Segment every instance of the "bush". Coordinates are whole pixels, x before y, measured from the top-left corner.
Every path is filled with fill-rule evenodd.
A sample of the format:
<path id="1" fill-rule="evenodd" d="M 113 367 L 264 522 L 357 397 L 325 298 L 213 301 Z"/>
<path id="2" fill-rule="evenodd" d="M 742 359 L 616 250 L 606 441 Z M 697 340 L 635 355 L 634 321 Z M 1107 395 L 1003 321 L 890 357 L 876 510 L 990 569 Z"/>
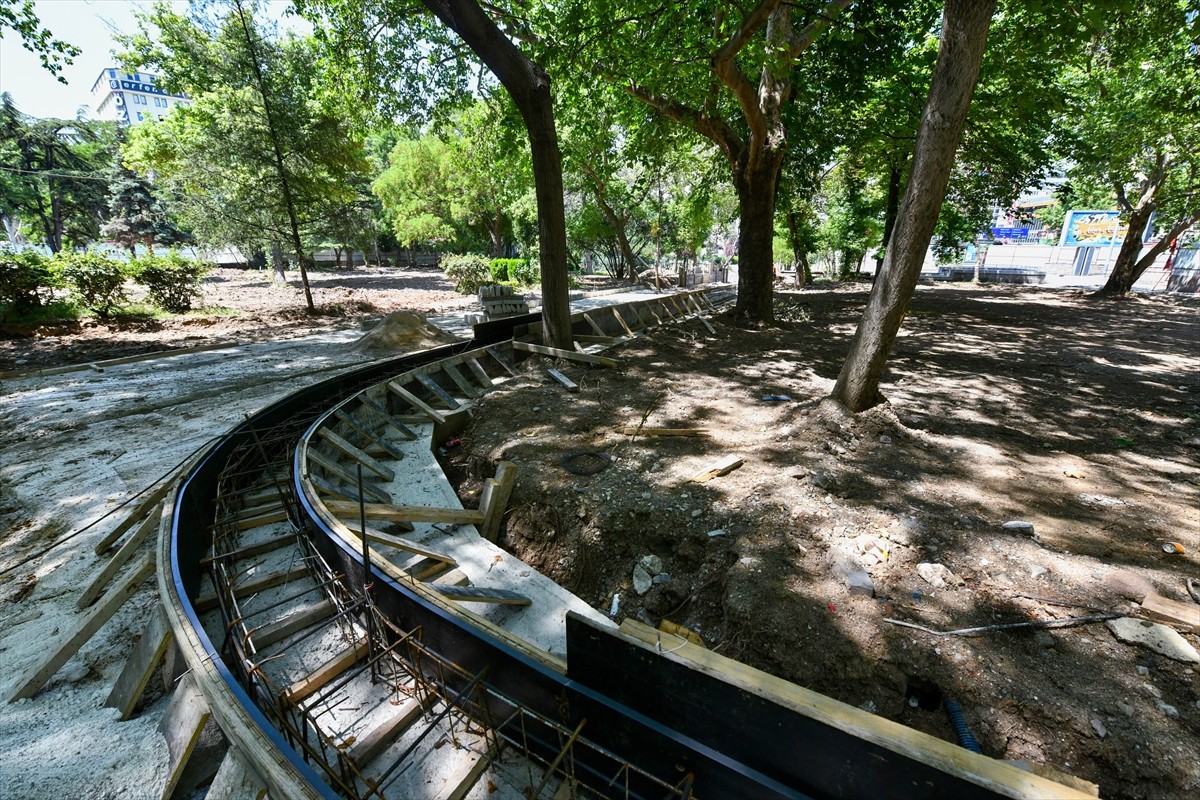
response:
<path id="1" fill-rule="evenodd" d="M 210 266 L 199 261 L 184 258 L 174 249 L 164 256 L 149 255 L 138 259 L 131 265 L 134 274 L 139 283 L 147 287 L 150 300 L 162 309 L 174 313 L 183 313 L 191 310 L 193 301 L 201 296 L 200 280 Z"/>
<path id="2" fill-rule="evenodd" d="M 532 286 L 540 283 L 540 268 L 538 264 L 526 259 L 513 259 L 514 264 L 510 265 L 508 276 L 509 280 L 523 286 Z"/>
<path id="3" fill-rule="evenodd" d="M 3 308 L 0 319 L 6 320 L 12 315 L 23 315 L 40 308 L 52 298 L 52 290 L 58 283 L 49 260 L 35 251 L 27 250 L 19 252 L 0 250 L 0 304 Z"/>
<path id="4" fill-rule="evenodd" d="M 57 267 L 73 287 L 74 293 L 83 307 L 93 311 L 105 319 L 115 307 L 127 302 L 124 285 L 127 277 L 127 268 L 123 263 L 97 252 L 91 251 L 83 253 L 63 251 L 54 256 Z"/>
<path id="5" fill-rule="evenodd" d="M 491 282 L 491 275 L 488 262 L 484 257 L 476 255 L 450 255 L 442 258 L 441 263 L 443 270 L 447 276 L 454 284 L 456 291 L 465 294 L 475 294 L 481 286 Z"/>
<path id="6" fill-rule="evenodd" d="M 508 278 L 509 262 L 514 259 L 494 258 L 489 262 L 489 270 L 492 282 L 499 283 L 506 281 Z"/>

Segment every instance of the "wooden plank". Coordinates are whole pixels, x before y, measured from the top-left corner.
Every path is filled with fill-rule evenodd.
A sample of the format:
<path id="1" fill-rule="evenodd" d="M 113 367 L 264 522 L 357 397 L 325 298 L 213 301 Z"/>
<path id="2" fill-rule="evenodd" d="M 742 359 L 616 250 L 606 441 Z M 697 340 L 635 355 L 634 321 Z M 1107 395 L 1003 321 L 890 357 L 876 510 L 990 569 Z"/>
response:
<path id="1" fill-rule="evenodd" d="M 690 300 L 696 310 L 694 317 L 701 322 L 712 335 L 716 335 L 716 330 L 703 315 L 704 311 L 691 295 L 685 296 L 685 303 Z"/>
<path id="2" fill-rule="evenodd" d="M 459 751 L 467 756 L 463 763 L 457 767 L 434 796 L 438 800 L 464 800 L 474 787 L 493 761 L 497 753 L 495 747 L 489 747 L 485 753 L 479 753 L 469 748 Z"/>
<path id="3" fill-rule="evenodd" d="M 513 364 L 505 354 L 498 348 L 494 346 L 489 346 L 484 349 L 513 377 L 520 375 Z"/>
<path id="4" fill-rule="evenodd" d="M 388 389 L 407 402 L 414 408 L 436 423 L 445 423 L 446 419 L 445 415 L 434 409 L 414 394 L 408 390 L 397 381 L 394 380 L 387 383 Z"/>
<path id="5" fill-rule="evenodd" d="M 468 524 L 478 524 L 484 522 L 484 515 L 479 511 L 462 509 L 386 504 L 364 504 L 366 518 L 399 522 L 434 522 Z M 357 520 L 359 515 L 359 504 L 353 502 L 330 500 L 325 503 L 326 508 L 334 515 Z"/>
<path id="6" fill-rule="evenodd" d="M 358 503 L 359 497 L 356 490 L 343 484 L 336 483 L 310 472 L 307 477 L 310 482 L 322 492 L 353 501 Z M 390 502 L 390 496 L 369 484 L 364 484 L 364 493 L 373 499 L 383 502 Z"/>
<path id="7" fill-rule="evenodd" d="M 513 349 L 584 363 L 610 367 L 616 367 L 619 363 L 615 359 L 553 348 L 542 345 L 513 340 Z"/>
<path id="8" fill-rule="evenodd" d="M 56 642 L 46 644 L 51 648 L 49 656 L 45 659 L 20 682 L 9 701 L 32 698 L 41 688 L 95 633 L 140 587 L 155 571 L 154 553 L 147 553 L 128 576 L 112 588 L 87 614 L 79 624 L 70 634 Z"/>
<path id="9" fill-rule="evenodd" d="M 166 740 L 168 752 L 167 767 L 167 779 L 161 795 L 163 800 L 169 800 L 185 769 L 189 759 L 211 714 L 209 708 L 192 675 L 188 673 L 180 682 L 157 729 Z"/>
<path id="10" fill-rule="evenodd" d="M 201 567 L 206 568 L 216 561 L 238 560 L 268 553 L 297 542 L 298 534 L 291 533 L 282 536 L 274 537 L 258 543 L 239 548 L 223 554 L 219 557 L 209 556 L 200 561 Z"/>
<path id="11" fill-rule="evenodd" d="M 457 563 L 454 557 L 436 549 L 395 536 L 390 535 L 367 527 L 365 534 L 369 542 L 386 545 L 425 557 L 438 560 L 456 567 Z"/>
<path id="12" fill-rule="evenodd" d="M 688 316 L 688 312 L 687 312 L 679 306 L 674 295 L 669 295 L 666 299 L 671 305 L 671 306 L 677 313 L 682 320 Z"/>
<path id="13" fill-rule="evenodd" d="M 285 508 L 277 495 L 273 498 L 269 498 L 265 501 L 255 505 L 243 507 L 238 513 L 236 518 L 239 520 L 249 519 Z"/>
<path id="14" fill-rule="evenodd" d="M 380 463 L 356 446 L 323 425 L 317 430 L 317 434 L 347 456 L 356 461 L 371 472 L 386 481 L 392 481 L 395 477 L 394 471 Z"/>
<path id="15" fill-rule="evenodd" d="M 736 747 L 760 754 L 779 740 L 793 758 L 778 768 L 804 775 L 804 783 L 815 796 L 875 797 L 896 796 L 895 786 L 937 786 L 937 797 L 983 796 L 1036 799 L 1087 800 L 1090 795 L 1025 772 L 1010 765 L 841 702 L 658 631 L 635 620 L 624 620 L 619 632 L 601 631 L 595 624 L 568 613 L 567 622 L 571 675 L 599 691 L 615 689 L 609 696 L 636 709 L 642 704 L 619 685 L 629 674 L 614 665 L 629 654 L 638 662 L 649 662 L 656 666 L 637 671 L 638 683 L 627 687 L 630 692 L 654 697 L 656 719 L 669 727 L 677 716 L 711 719 L 713 724 L 690 728 L 724 740 L 723 753 L 737 759 Z M 588 664 L 587 652 L 596 649 L 604 653 L 602 664 Z M 749 717 L 756 724 L 734 725 L 734 717 Z M 596 684 L 580 673 L 600 671 Z M 841 765 L 868 764 L 872 769 L 846 769 Z M 784 731 L 769 722 L 768 714 L 787 726 Z"/>
<path id="16" fill-rule="evenodd" d="M 666 633 L 674 635 L 686 640 L 692 644 L 702 647 L 706 647 L 702 638 L 692 630 L 666 619 L 661 619 L 657 628 Z"/>
<path id="17" fill-rule="evenodd" d="M 1151 618 L 1195 632 L 1200 632 L 1200 605 L 1193 603 L 1182 603 L 1151 592 L 1144 597 L 1141 604 L 1142 611 Z"/>
<path id="18" fill-rule="evenodd" d="M 671 322 L 677 322 L 679 321 L 676 316 L 667 305 L 664 300 L 659 300 L 658 303 L 660 307 L 665 313 Z"/>
<path id="19" fill-rule="evenodd" d="M 493 380 L 474 356 L 467 356 L 464 360 L 470 370 L 483 387 L 490 388 L 495 385 Z"/>
<path id="20" fill-rule="evenodd" d="M 611 344 L 617 341 L 615 337 L 600 335 L 574 334 L 573 338 L 575 342 L 587 344 Z"/>
<path id="21" fill-rule="evenodd" d="M 693 482 L 703 483 L 717 477 L 725 475 L 743 465 L 743 459 L 731 454 L 707 469 L 702 471 L 690 479 Z"/>
<path id="22" fill-rule="evenodd" d="M 584 320 L 589 323 L 595 334 L 602 337 L 606 336 L 605 332 L 586 311 L 582 315 Z"/>
<path id="23" fill-rule="evenodd" d="M 579 392 L 579 386 L 561 372 L 551 367 L 546 370 L 550 377 L 559 383 L 570 392 L 575 393 Z"/>
<path id="24" fill-rule="evenodd" d="M 234 596 L 238 598 L 246 597 L 309 575 L 309 569 L 302 563 L 298 563 L 283 571 L 270 573 L 253 579 L 240 582 L 235 582 L 233 588 Z M 218 607 L 218 598 L 214 592 L 206 592 L 199 595 L 193 605 L 196 610 L 200 612 L 208 611 Z"/>
<path id="25" fill-rule="evenodd" d="M 493 542 L 497 537 L 504 512 L 516 480 L 517 468 L 512 461 L 501 461 L 498 465 L 495 479 L 485 485 L 480 500 L 480 510 L 485 517 L 478 531 L 482 537 Z"/>
<path id="26" fill-rule="evenodd" d="M 664 323 L 662 319 L 653 308 L 653 305 L 647 304 L 647 310 L 655 319 L 658 325 L 663 325 Z"/>
<path id="27" fill-rule="evenodd" d="M 381 754 L 387 746 L 415 723 L 420 717 L 426 706 L 416 699 L 409 699 L 391 716 L 349 745 L 342 748 L 350 759 L 361 767 L 369 763 Z"/>
<path id="28" fill-rule="evenodd" d="M 430 376 L 424 372 L 416 372 L 415 379 L 446 405 L 451 410 L 458 410 L 462 405 Z"/>
<path id="29" fill-rule="evenodd" d="M 442 369 L 451 379 L 454 383 L 465 396 L 472 399 L 480 397 L 483 393 L 470 383 L 456 365 L 448 362 L 442 364 Z M 490 379 L 487 384 L 490 386 Z"/>
<path id="30" fill-rule="evenodd" d="M 280 620 L 260 626 L 249 631 L 249 638 L 260 651 L 305 629 L 313 626 L 334 615 L 336 607 L 331 600 L 326 599 L 317 604 L 293 613 Z"/>
<path id="31" fill-rule="evenodd" d="M 398 420 L 392 415 L 382 406 L 364 393 L 358 394 L 358 398 L 362 404 L 379 414 L 386 424 L 391 426 L 409 440 L 416 440 L 419 436 L 402 422 Z"/>
<path id="32" fill-rule="evenodd" d="M 628 325 L 623 317 L 620 313 L 617 307 L 613 306 L 611 310 L 619 324 L 626 332 L 630 338 L 634 338 L 637 336 L 634 332 Z"/>
<path id="33" fill-rule="evenodd" d="M 436 584 L 458 586 L 465 586 L 470 584 L 470 578 L 460 569 L 457 568 L 437 576 L 430 582 Z"/>
<path id="34" fill-rule="evenodd" d="M 333 459 L 310 445 L 306 450 L 307 460 L 320 466 L 328 474 L 340 479 L 345 484 L 350 487 L 357 487 L 357 476 L 346 469 Z M 378 487 L 364 480 L 362 486 L 364 494 L 381 502 L 390 502 L 392 497 Z M 337 493 L 343 493 L 337 490 L 333 490 Z"/>
<path id="35" fill-rule="evenodd" d="M 455 586 L 435 583 L 427 585 L 433 590 L 446 598 L 460 602 L 476 602 L 494 604 L 522 606 L 528 606 L 532 604 L 532 600 L 516 592 L 505 589 L 471 586 Z"/>
<path id="36" fill-rule="evenodd" d="M 81 595 L 76 604 L 77 610 L 83 610 L 94 602 L 148 538 L 151 532 L 157 531 L 163 510 L 159 507 L 154 509 L 104 565 Z"/>
<path id="37" fill-rule="evenodd" d="M 266 800 L 268 789 L 265 783 L 249 768 L 245 764 L 236 747 L 230 746 L 205 796 L 205 800 Z"/>
<path id="38" fill-rule="evenodd" d="M 134 510 L 96 544 L 94 552 L 98 555 L 102 554 L 118 540 L 124 533 L 145 516 L 151 513 L 154 506 L 161 502 L 173 484 L 172 480 L 164 479 L 160 485 L 151 492 L 135 506 Z"/>
<path id="39" fill-rule="evenodd" d="M 350 413 L 341 409 L 334 410 L 333 416 L 368 441 L 381 448 L 396 460 L 401 460 L 405 457 L 403 453 L 379 434 L 371 430 L 369 426 Z"/>
<path id="40" fill-rule="evenodd" d="M 326 685 L 366 657 L 369 651 L 368 643 L 364 638 L 335 655 L 306 676 L 294 682 L 282 692 L 282 698 L 286 703 L 297 704 Z"/>
<path id="41" fill-rule="evenodd" d="M 143 633 L 134 647 L 104 704 L 105 706 L 118 709 L 120 721 L 129 719 L 153 673 L 172 642 L 172 632 L 161 604 L 153 610 Z"/>
<path id="42" fill-rule="evenodd" d="M 708 429 L 704 428 L 653 428 L 633 426 L 624 426 L 618 429 L 618 432 L 623 435 L 666 436 L 679 436 L 683 437 L 694 436 L 703 436 L 708 435 Z"/>
<path id="43" fill-rule="evenodd" d="M 283 522 L 288 520 L 288 515 L 285 509 L 280 508 L 279 510 L 253 517 L 241 518 L 236 521 L 235 528 L 238 531 L 244 531 L 267 525 Z"/>

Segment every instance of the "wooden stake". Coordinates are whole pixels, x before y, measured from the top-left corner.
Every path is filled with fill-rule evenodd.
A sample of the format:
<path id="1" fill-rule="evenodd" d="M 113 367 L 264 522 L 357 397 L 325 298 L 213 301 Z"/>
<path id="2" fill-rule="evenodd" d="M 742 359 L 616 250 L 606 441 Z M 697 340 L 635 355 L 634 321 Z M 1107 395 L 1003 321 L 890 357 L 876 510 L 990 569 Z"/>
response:
<path id="1" fill-rule="evenodd" d="M 584 312 L 582 315 L 584 320 L 589 323 L 595 334 L 602 337 L 611 338 L 606 336 L 605 332 L 588 313 Z"/>
<path id="2" fill-rule="evenodd" d="M 519 374 L 515 367 L 505 354 L 495 346 L 489 346 L 484 349 L 512 376 L 518 376 Z"/>
<path id="3" fill-rule="evenodd" d="M 155 608 L 145 629 L 126 662 L 104 705 L 118 709 L 120 720 L 129 719 L 151 676 L 172 642 L 172 632 L 163 609 L 160 605 Z"/>
<path id="4" fill-rule="evenodd" d="M 360 463 L 366 468 L 386 481 L 393 481 L 396 474 L 389 468 L 380 463 L 360 449 L 328 428 L 323 426 L 316 433 L 344 454 Z"/>
<path id="5" fill-rule="evenodd" d="M 164 479 L 162 483 L 137 504 L 133 511 L 95 546 L 95 553 L 98 555 L 102 554 L 110 547 L 130 528 L 147 514 L 151 512 L 152 508 L 163 499 L 173 484 L 173 480 Z"/>
<path id="6" fill-rule="evenodd" d="M 561 372 L 550 367 L 547 371 L 550 377 L 559 383 L 570 392 L 575 393 L 579 392 L 579 386 Z"/>
<path id="7" fill-rule="evenodd" d="M 357 478 L 330 457 L 310 445 L 306 450 L 308 461 L 316 464 L 329 475 L 340 479 L 345 486 L 355 486 Z M 363 482 L 363 493 L 381 502 L 388 502 L 392 499 L 388 494 L 372 484 Z M 335 493 L 344 495 L 344 491 L 329 484 L 329 490 Z M 321 489 L 325 487 L 313 480 Z M 317 477 L 310 475 L 310 479 Z"/>
<path id="8" fill-rule="evenodd" d="M 469 382 L 455 364 L 447 363 L 442 364 L 442 370 L 446 373 L 465 396 L 472 399 L 480 397 L 482 393 Z"/>
<path id="9" fill-rule="evenodd" d="M 485 517 L 479 530 L 481 537 L 493 542 L 497 537 L 504 512 L 516 480 L 517 468 L 513 462 L 501 461 L 498 466 L 496 476 L 490 484 L 486 483 L 480 499 L 480 510 Z"/>
<path id="10" fill-rule="evenodd" d="M 389 546 L 425 557 L 438 560 L 456 567 L 458 562 L 452 556 L 427 546 L 369 528 L 366 528 L 366 537 L 368 541 Z"/>
<path id="11" fill-rule="evenodd" d="M 450 409 L 453 410 L 460 408 L 461 404 L 426 373 L 422 372 L 417 372 L 414 376 L 416 380 L 437 397 Z"/>
<path id="12" fill-rule="evenodd" d="M 117 551 L 103 567 L 79 598 L 76 605 L 77 610 L 83 610 L 92 604 L 146 540 L 151 532 L 158 529 L 163 509 L 159 508 L 152 510 L 131 536 Z"/>
<path id="13" fill-rule="evenodd" d="M 82 647 L 140 587 L 142 583 L 154 573 L 155 565 L 153 553 L 148 553 L 142 559 L 132 573 L 108 592 L 90 611 L 75 630 L 66 639 L 56 643 L 49 657 L 44 661 L 23 680 L 9 701 L 32 698 L 50 678 Z"/>
<path id="14" fill-rule="evenodd" d="M 356 432 L 366 440 L 383 449 L 396 460 L 404 459 L 404 454 L 380 435 L 373 431 L 356 417 L 348 412 L 340 410 L 334 410 L 334 417 Z"/>
<path id="15" fill-rule="evenodd" d="M 474 356 L 468 356 L 465 360 L 465 362 L 472 373 L 483 387 L 490 388 L 495 385 L 493 380 Z"/>
<path id="16" fill-rule="evenodd" d="M 199 740 L 204 727 L 211 715 L 210 709 L 195 682 L 193 675 L 189 672 L 180 682 L 158 727 L 159 732 L 165 737 L 168 749 L 167 780 L 161 795 L 162 800 L 169 800 Z"/>
<path id="17" fill-rule="evenodd" d="M 401 385 L 398 381 L 392 380 L 387 385 L 389 390 L 406 401 L 416 409 L 435 422 L 440 423 L 445 423 L 446 419 L 445 415 L 434 409 L 414 394 Z"/>
<path id="18" fill-rule="evenodd" d="M 237 748 L 230 746 L 205 796 L 205 800 L 266 800 L 268 789 L 265 783 L 252 771 L 246 766 Z"/>
<path id="19" fill-rule="evenodd" d="M 634 332 L 628 325 L 618 310 L 614 305 L 611 310 L 619 324 L 626 332 L 630 338 L 636 338 L 636 334 Z"/>
<path id="20" fill-rule="evenodd" d="M 617 367 L 619 362 L 614 359 L 582 353 L 573 352 L 531 343 L 513 340 L 513 349 L 584 363 L 610 367 Z"/>

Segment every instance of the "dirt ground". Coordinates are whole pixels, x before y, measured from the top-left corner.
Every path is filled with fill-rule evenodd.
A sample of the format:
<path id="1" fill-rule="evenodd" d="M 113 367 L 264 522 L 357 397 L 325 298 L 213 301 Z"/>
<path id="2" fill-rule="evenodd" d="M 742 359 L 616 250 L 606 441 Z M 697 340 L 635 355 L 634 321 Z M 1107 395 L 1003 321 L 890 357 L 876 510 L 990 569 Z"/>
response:
<path id="1" fill-rule="evenodd" d="M 935 701 L 940 694 L 959 701 L 986 755 L 1046 763 L 1100 784 L 1103 797 L 1192 798 L 1200 787 L 1200 669 L 1115 640 L 1103 623 L 940 637 L 885 622 L 888 617 L 942 630 L 1015 621 L 1058 619 L 1132 607 L 1105 586 L 1117 569 L 1146 578 L 1165 596 L 1189 603 L 1183 579 L 1200 577 L 1200 316 L 1195 303 L 1160 298 L 1098 303 L 1078 294 L 1033 288 L 935 287 L 919 290 L 884 380 L 889 404 L 849 419 L 821 409 L 865 301 L 865 288 L 821 289 L 780 294 L 778 328 L 747 332 L 714 319 L 715 336 L 695 322 L 667 327 L 614 348 L 616 370 L 558 364 L 582 389 L 569 395 L 531 361 L 523 376 L 483 399 L 474 423 L 444 461 L 466 502 L 503 457 L 520 466 L 503 542 L 520 556 L 606 612 L 619 594 L 617 618 L 670 619 L 699 633 L 711 648 L 842 700 L 950 740 L 954 734 Z M 204 288 L 208 312 L 170 321 L 0 331 L 0 370 L 69 364 L 229 339 L 266 340 L 350 326 L 399 308 L 442 314 L 472 309 L 475 301 L 454 294 L 439 271 L 356 271 L 313 275 L 320 317 L 306 316 L 298 289 L 271 286 L 260 273 L 218 269 Z M 703 427 L 706 435 L 682 438 L 622 437 L 614 428 L 642 423 L 647 427 Z M 564 470 L 562 458 L 582 449 L 606 454 L 612 463 L 590 477 Z M 660 558 L 663 571 L 644 595 L 633 589 L 634 566 L 648 554 Z M 688 480 L 730 454 L 743 459 L 741 468 L 702 484 Z M 876 596 L 850 593 L 847 574 L 863 564 Z M 942 564 L 954 575 L 939 589 L 920 576 L 921 563 Z M 1001 528 L 1012 519 L 1033 522 L 1035 536 Z M 1183 555 L 1165 555 L 1163 541 L 1179 542 Z M 21 460 L 15 440 L 5 454 Z"/>
<path id="2" fill-rule="evenodd" d="M 582 389 L 569 395 L 537 366 L 487 399 L 447 466 L 465 496 L 505 458 L 521 468 L 503 540 L 510 549 L 596 606 L 648 621 L 668 619 L 698 632 L 713 649 L 847 702 L 953 741 L 939 697 L 958 700 L 986 755 L 1048 764 L 1099 784 L 1103 797 L 1194 798 L 1200 788 L 1200 691 L 1196 667 L 1117 641 L 1103 623 L 939 637 L 886 622 L 889 617 L 941 630 L 1134 610 L 1104 584 L 1117 569 L 1143 576 L 1167 597 L 1190 603 L 1184 578 L 1200 576 L 1200 322 L 1196 305 L 1165 299 L 1098 302 L 1078 294 L 1031 289 L 922 287 L 915 300 L 884 381 L 890 403 L 850 419 L 822 408 L 866 298 L 862 288 L 782 293 L 778 329 L 750 333 L 715 321 L 715 337 L 695 323 L 659 330 L 613 349 L 617 370 L 558 364 Z M 572 474 L 562 460 L 576 451 L 602 452 L 612 463 L 593 476 Z M 615 428 L 641 425 L 657 428 L 703 427 L 697 437 L 623 437 Z M 661 559 L 662 573 L 643 596 L 634 590 L 633 569 L 645 555 Z M 741 468 L 703 484 L 688 480 L 730 454 L 743 459 Z M 875 597 L 849 592 L 847 575 L 861 565 L 869 572 Z M 945 565 L 947 585 L 936 588 L 918 572 L 921 563 Z M 1033 535 L 1002 528 L 1009 521 L 1033 522 Z M 1166 540 L 1183 545 L 1183 555 L 1164 554 Z M 594 455 L 572 463 L 602 466 Z"/>

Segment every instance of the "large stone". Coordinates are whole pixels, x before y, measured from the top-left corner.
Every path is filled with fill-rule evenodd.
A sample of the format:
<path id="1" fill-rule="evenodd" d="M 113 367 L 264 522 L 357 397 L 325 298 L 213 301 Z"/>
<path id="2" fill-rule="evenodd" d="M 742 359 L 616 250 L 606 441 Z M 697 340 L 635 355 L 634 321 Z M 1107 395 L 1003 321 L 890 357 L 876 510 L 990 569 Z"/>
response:
<path id="1" fill-rule="evenodd" d="M 1117 639 L 1123 642 L 1143 646 L 1165 656 L 1186 663 L 1200 663 L 1200 653 L 1173 629 L 1161 624 L 1129 617 L 1124 617 L 1108 621 L 1107 625 Z"/>
<path id="2" fill-rule="evenodd" d="M 1123 570 L 1119 570 L 1110 573 L 1104 577 L 1104 585 L 1115 594 L 1131 601 L 1141 603 L 1147 595 L 1155 591 L 1154 586 L 1145 578 L 1135 573 Z"/>
<path id="3" fill-rule="evenodd" d="M 958 585 L 963 583 L 962 579 L 957 576 L 943 564 L 925 562 L 918 564 L 917 572 L 927 582 L 937 589 L 944 588 L 948 585 Z"/>
<path id="4" fill-rule="evenodd" d="M 875 593 L 873 582 L 869 574 L 865 570 L 859 569 L 850 573 L 846 578 L 848 588 L 851 594 L 860 594 L 869 597 L 873 597 Z"/>
<path id="5" fill-rule="evenodd" d="M 655 555 L 646 555 L 641 558 L 639 562 L 640 566 L 651 576 L 657 575 L 663 571 L 663 563 L 661 558 Z"/>
<path id="6" fill-rule="evenodd" d="M 1033 522 L 1028 521 L 1015 520 L 1003 523 L 1002 528 L 1007 531 L 1013 533 L 1018 533 L 1028 535 L 1033 535 L 1035 530 Z"/>
<path id="7" fill-rule="evenodd" d="M 633 568 L 633 584 L 635 591 L 639 596 L 644 595 L 648 592 L 652 585 L 652 576 L 647 572 L 643 566 L 639 563 Z"/>

